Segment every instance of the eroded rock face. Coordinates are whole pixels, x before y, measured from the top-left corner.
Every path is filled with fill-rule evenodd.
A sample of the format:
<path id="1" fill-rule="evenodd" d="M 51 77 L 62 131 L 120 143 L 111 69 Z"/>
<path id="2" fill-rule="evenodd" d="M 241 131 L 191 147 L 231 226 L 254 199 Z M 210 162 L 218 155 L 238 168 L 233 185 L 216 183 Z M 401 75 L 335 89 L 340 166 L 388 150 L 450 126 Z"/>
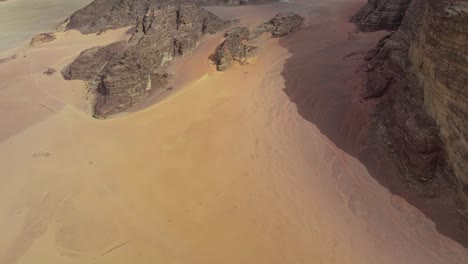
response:
<path id="1" fill-rule="evenodd" d="M 231 65 L 234 60 L 242 64 L 246 62 L 249 52 L 256 48 L 256 47 L 247 43 L 249 40 L 253 40 L 265 33 L 271 33 L 271 37 L 281 37 L 298 30 L 302 24 L 304 19 L 300 16 L 290 12 L 286 13 L 281 12 L 269 21 L 256 27 L 251 31 L 245 27 L 237 27 L 229 31 L 225 35 L 226 39 L 217 49 L 215 53 L 215 58 L 218 71 L 224 71 Z"/>
<path id="2" fill-rule="evenodd" d="M 174 58 L 188 54 L 196 48 L 201 38 L 206 34 L 212 34 L 226 27 L 227 23 L 209 12 L 193 4 L 171 5 L 150 6 L 142 17 L 137 17 L 137 26 L 135 32 L 129 41 L 116 43 L 103 47 L 92 48 L 83 52 L 75 61 L 62 72 L 65 79 L 79 79 L 90 81 L 97 91 L 94 114 L 99 117 L 105 117 L 125 111 L 139 103 L 156 90 L 164 88 L 167 81 L 164 72 L 164 66 Z M 107 24 L 103 24 L 99 27 L 95 27 L 95 22 L 81 27 L 85 32 L 102 30 Z M 113 21 L 121 27 L 123 24 L 112 19 L 108 18 L 108 21 Z"/>
<path id="3" fill-rule="evenodd" d="M 265 25 L 266 29 L 271 32 L 273 37 L 280 37 L 288 34 L 298 30 L 301 26 L 303 22 L 304 18 L 298 15 L 291 12 L 280 12 Z"/>
<path id="4" fill-rule="evenodd" d="M 72 29 L 79 30 L 82 34 L 94 33 L 106 30 L 135 25 L 136 21 L 146 14 L 148 10 L 156 7 L 169 6 L 174 6 L 182 4 L 209 5 L 240 5 L 252 3 L 272 2 L 277 0 L 177 0 L 96 0 L 87 6 L 76 12 L 70 17 L 67 25 L 67 29 Z"/>
<path id="5" fill-rule="evenodd" d="M 357 13 L 351 18 L 352 22 L 356 23 L 357 27 L 362 31 L 391 30 L 396 30 L 400 25 L 405 13 L 409 6 L 412 0 L 368 0 L 368 3 Z"/>
<path id="6" fill-rule="evenodd" d="M 225 36 L 226 38 L 224 42 L 218 47 L 215 54 L 216 60 L 217 70 L 222 71 L 226 70 L 232 63 L 234 60 L 242 64 L 247 60 L 248 53 L 256 47 L 246 44 L 246 42 L 249 38 L 250 33 L 248 28 L 244 27 L 236 27 L 227 32 Z"/>
<path id="7" fill-rule="evenodd" d="M 447 178 L 454 182 L 463 197 L 463 191 L 467 196 L 468 172 L 468 3 L 464 1 L 413 0 L 399 29 L 391 36 L 381 42 L 369 61 L 370 68 L 366 93 L 367 97 L 382 97 L 375 113 L 382 135 L 398 166 L 407 177 L 423 183 L 436 176 Z"/>

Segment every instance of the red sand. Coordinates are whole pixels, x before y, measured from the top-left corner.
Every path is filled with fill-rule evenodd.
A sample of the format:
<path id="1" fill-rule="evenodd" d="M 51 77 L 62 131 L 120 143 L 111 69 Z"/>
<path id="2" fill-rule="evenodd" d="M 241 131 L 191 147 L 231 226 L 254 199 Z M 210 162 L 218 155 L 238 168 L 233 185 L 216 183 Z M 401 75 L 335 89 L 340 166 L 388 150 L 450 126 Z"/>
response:
<path id="1" fill-rule="evenodd" d="M 370 263 L 422 263 L 466 263 L 468 256 L 466 249 L 438 233 L 431 221 L 404 200 L 391 194 L 371 177 L 363 164 L 334 143 L 342 132 L 330 137 L 333 125 L 342 130 L 352 126 L 353 117 L 328 120 L 329 128 L 318 118 L 317 124 L 305 119 L 299 104 L 305 102 L 313 103 L 316 116 L 332 116 L 334 101 L 314 102 L 314 98 L 306 98 L 302 101 L 290 94 L 294 82 L 306 83 L 323 95 L 335 94 L 337 99 L 344 100 L 347 94 L 336 87 L 350 87 L 349 96 L 358 99 L 354 85 L 359 79 L 347 82 L 357 62 L 343 61 L 342 54 L 368 49 L 374 45 L 379 35 L 360 35 L 350 40 L 346 39 L 353 26 L 345 22 L 351 1 L 331 1 L 319 0 L 293 4 L 280 4 L 269 8 L 270 15 L 290 7 L 310 16 L 306 29 L 287 40 L 301 39 L 308 42 L 305 55 L 315 57 L 303 66 L 276 38 L 265 42 L 249 65 L 236 65 L 226 72 L 216 72 L 210 67 L 202 77 L 155 105 L 138 112 L 109 120 L 95 120 L 69 103 L 48 118 L 16 133 L 0 144 L 0 181 L 0 263 L 113 263 L 204 263 L 280 263 Z M 266 6 L 217 9 L 234 17 L 249 16 L 264 12 Z M 351 100 L 350 113 L 360 113 L 367 108 L 355 100 Z M 56 63 L 77 55 L 69 54 L 55 59 Z M 189 70 L 188 66 L 181 63 L 174 72 Z M 9 110 L 12 115 L 22 110 L 14 104 Z M 200 67 L 207 67 L 207 58 L 198 62 Z M 349 137 L 342 142 L 353 142 Z"/>

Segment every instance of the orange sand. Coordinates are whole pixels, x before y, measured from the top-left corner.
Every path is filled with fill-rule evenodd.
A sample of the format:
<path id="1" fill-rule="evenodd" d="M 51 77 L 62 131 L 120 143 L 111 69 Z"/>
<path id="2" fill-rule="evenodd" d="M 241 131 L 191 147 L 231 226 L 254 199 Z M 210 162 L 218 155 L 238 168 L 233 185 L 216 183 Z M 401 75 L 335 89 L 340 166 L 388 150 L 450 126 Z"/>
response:
<path id="1" fill-rule="evenodd" d="M 94 120 L 83 110 L 79 98 L 80 82 L 63 82 L 58 76 L 48 77 L 39 74 L 44 67 L 65 65 L 85 45 L 69 49 L 58 43 L 89 43 L 89 38 L 70 33 L 57 41 L 28 51 L 26 58 L 0 65 L 2 84 L 1 93 L 2 131 L 5 140 L 0 143 L 0 234 L 0 264 L 83 263 L 115 264 L 142 263 L 253 263 L 257 264 L 290 263 L 373 263 L 467 263 L 468 250 L 437 233 L 432 223 L 402 199 L 393 196 L 372 178 L 360 162 L 339 149 L 319 131 L 315 125 L 303 119 L 284 91 L 283 64 L 290 55 L 274 38 L 266 42 L 250 65 L 236 65 L 228 71 L 219 73 L 208 67 L 205 75 L 156 105 L 135 113 L 108 120 Z M 347 29 L 341 21 L 326 20 L 325 24 L 347 39 Z M 309 8 L 342 7 L 346 1 L 329 2 L 322 0 L 307 4 Z M 38 86 L 31 85 L 31 76 L 24 73 L 32 61 L 36 79 L 41 81 L 44 94 L 38 92 Z M 244 7 L 231 11 L 239 15 L 254 14 L 257 7 Z M 35 116 L 41 102 L 49 105 L 57 111 L 43 110 L 46 114 Z M 180 74 L 190 69 L 181 64 L 175 72 Z M 117 40 L 123 37 L 122 31 L 109 33 Z M 357 48 L 367 48 L 372 44 L 357 41 Z M 5 73 L 8 69 L 15 70 L 16 75 Z M 59 89 L 77 91 L 72 95 Z M 208 59 L 204 60 L 198 62 L 204 68 Z M 21 126 L 14 122 L 15 116 L 21 121 Z M 30 60 L 34 55 L 44 60 Z M 103 36 L 102 42 L 111 40 Z"/>
<path id="2" fill-rule="evenodd" d="M 7 138 L 40 120 L 52 115 L 66 105 L 70 104 L 81 110 L 89 109 L 87 101 L 85 100 L 86 90 L 83 81 L 67 81 L 62 78 L 60 71 L 85 49 L 97 46 L 102 46 L 129 37 L 125 34 L 128 28 L 124 28 L 97 36 L 93 35 L 83 35 L 76 31 L 71 31 L 63 33 L 56 33 L 58 39 L 49 43 L 37 44 L 35 48 L 27 49 L 23 52 L 18 54 L 18 59 L 4 63 L 0 63 L 0 120 L 2 120 L 2 127 L 0 131 L 0 140 Z M 42 73 L 48 68 L 53 68 L 57 70 L 56 74 L 49 76 Z"/>

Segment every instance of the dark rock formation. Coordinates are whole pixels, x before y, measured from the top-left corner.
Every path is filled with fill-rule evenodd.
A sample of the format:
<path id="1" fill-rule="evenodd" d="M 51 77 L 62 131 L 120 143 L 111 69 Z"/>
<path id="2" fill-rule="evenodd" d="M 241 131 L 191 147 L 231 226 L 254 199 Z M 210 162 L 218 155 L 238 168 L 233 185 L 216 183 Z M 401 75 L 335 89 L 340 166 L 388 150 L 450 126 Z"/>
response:
<path id="1" fill-rule="evenodd" d="M 356 23 L 357 27 L 362 31 L 391 30 L 396 30 L 400 25 L 405 13 L 409 6 L 412 0 L 368 0 L 368 3 L 357 13 L 351 18 L 352 22 Z"/>
<path id="2" fill-rule="evenodd" d="M 387 147 L 401 171 L 406 178 L 419 186 L 430 186 L 432 178 L 438 177 L 452 182 L 460 197 L 467 204 L 468 186 L 468 2 L 457 0 L 446 1 L 430 0 L 413 0 L 398 31 L 382 41 L 369 57 L 369 69 L 366 97 L 381 97 L 375 112 L 375 117 Z"/>
<path id="3" fill-rule="evenodd" d="M 154 9 L 155 7 L 174 6 L 182 4 L 211 5 L 240 5 L 250 3 L 272 2 L 276 0 L 177 0 L 96 0 L 87 6 L 76 12 L 70 17 L 67 25 L 67 29 L 73 29 L 78 30 L 84 34 L 100 32 L 105 30 L 135 25 L 135 22 L 146 14 L 149 9 Z"/>
<path id="4" fill-rule="evenodd" d="M 105 117 L 125 111 L 138 104 L 151 94 L 164 90 L 167 80 L 167 75 L 163 70 L 172 59 L 188 54 L 196 48 L 201 38 L 207 34 L 212 34 L 226 28 L 228 24 L 209 12 L 199 7 L 199 5 L 240 5 L 250 3 L 272 2 L 277 0 L 128 0 L 96 0 L 90 4 L 76 12 L 69 18 L 65 26 L 67 30 L 74 29 L 86 34 L 91 33 L 100 33 L 107 30 L 128 26 L 135 26 L 135 31 L 130 40 L 113 44 L 103 47 L 97 47 L 86 50 L 70 65 L 61 71 L 65 79 L 81 79 L 89 82 L 90 88 L 97 91 L 94 112 L 95 117 Z M 231 54 L 233 58 L 241 61 L 242 54 L 240 50 Z M 249 48 L 245 47 L 244 53 L 248 52 Z"/>
<path id="5" fill-rule="evenodd" d="M 116 43 L 103 47 L 92 48 L 85 51 L 69 66 L 62 71 L 64 78 L 69 79 L 80 79 L 92 82 L 92 87 L 97 88 L 97 93 L 94 111 L 96 116 L 104 117 L 124 111 L 137 104 L 156 90 L 164 88 L 166 81 L 163 67 L 174 58 L 188 54 L 196 48 L 201 38 L 206 34 L 212 34 L 224 28 L 228 24 L 211 13 L 193 4 L 169 5 L 146 6 L 147 10 L 142 17 L 137 17 L 137 24 L 135 32 L 129 41 Z M 130 14 L 126 17 L 120 13 L 120 5 L 111 12 L 117 12 L 119 17 L 106 17 L 106 21 L 101 21 L 101 16 L 94 22 L 71 24 L 79 27 L 82 31 L 87 32 L 101 31 L 108 27 L 109 23 L 120 26 L 125 25 L 126 21 L 138 13 Z M 134 10 L 140 9 L 140 5 L 136 5 Z M 143 1 L 131 1 L 135 4 Z M 120 3 L 125 1 L 115 2 Z"/>
<path id="6" fill-rule="evenodd" d="M 127 46 L 126 40 L 121 42 L 114 43 L 104 47 L 95 47 L 88 49 L 84 51 L 67 67 L 63 69 L 62 74 L 64 78 L 68 80 L 79 79 L 86 81 L 92 81 L 96 80 L 97 74 L 101 72 L 108 63 L 109 62 L 115 59 L 116 55 L 123 55 L 123 51 Z"/>
<path id="7" fill-rule="evenodd" d="M 217 48 L 215 56 L 216 58 L 217 70 L 220 71 L 226 70 L 231 64 L 233 61 L 237 61 L 242 64 L 246 61 L 248 53 L 253 49 L 255 49 L 255 47 L 245 43 L 249 38 L 250 31 L 245 27 L 237 27 L 225 33 L 226 40 Z"/>
<path id="8" fill-rule="evenodd" d="M 42 33 L 35 36 L 31 39 L 30 46 L 34 46 L 37 44 L 43 43 L 50 42 L 56 39 L 54 33 Z"/>
<path id="9" fill-rule="evenodd" d="M 303 22 L 304 18 L 298 15 L 291 12 L 280 12 L 273 18 L 269 22 L 265 24 L 267 31 L 271 32 L 273 37 L 280 37 L 286 35 L 299 29 Z"/>
<path id="10" fill-rule="evenodd" d="M 237 27 L 229 31 L 225 34 L 226 40 L 216 49 L 215 58 L 218 71 L 222 71 L 227 69 L 234 60 L 242 64 L 244 64 L 250 51 L 256 48 L 255 46 L 247 44 L 248 41 L 259 37 L 264 33 L 271 33 L 272 37 L 280 37 L 286 35 L 299 29 L 302 24 L 304 19 L 300 16 L 290 12 L 286 13 L 280 12 L 276 16 L 266 23 L 259 25 L 251 32 L 245 27 Z"/>

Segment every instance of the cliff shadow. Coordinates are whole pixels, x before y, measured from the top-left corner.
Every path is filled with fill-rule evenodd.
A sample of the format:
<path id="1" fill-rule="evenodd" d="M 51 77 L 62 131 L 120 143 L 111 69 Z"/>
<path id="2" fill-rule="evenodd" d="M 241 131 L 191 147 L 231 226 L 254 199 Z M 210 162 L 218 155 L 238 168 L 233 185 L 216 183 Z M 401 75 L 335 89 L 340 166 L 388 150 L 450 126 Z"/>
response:
<path id="1" fill-rule="evenodd" d="M 307 21 L 307 25 L 300 31 L 281 40 L 280 44 L 290 52 L 291 56 L 286 61 L 281 73 L 285 81 L 285 87 L 284 91 L 289 98 L 297 107 L 299 113 L 303 118 L 312 123 L 340 149 L 359 160 L 367 169 L 371 176 L 394 195 L 400 196 L 434 222 L 438 232 L 468 248 L 468 221 L 457 212 L 450 187 L 442 184 L 439 189 L 437 197 L 425 197 L 419 194 L 402 179 L 385 152 L 371 123 L 372 102 L 361 100 L 361 90 L 365 83 L 365 66 L 363 58 L 368 50 L 374 47 L 379 39 L 384 36 L 386 32 L 366 33 L 356 33 L 354 25 L 347 22 L 356 6 L 347 10 L 343 16 L 337 19 L 326 16 L 310 16 Z"/>

